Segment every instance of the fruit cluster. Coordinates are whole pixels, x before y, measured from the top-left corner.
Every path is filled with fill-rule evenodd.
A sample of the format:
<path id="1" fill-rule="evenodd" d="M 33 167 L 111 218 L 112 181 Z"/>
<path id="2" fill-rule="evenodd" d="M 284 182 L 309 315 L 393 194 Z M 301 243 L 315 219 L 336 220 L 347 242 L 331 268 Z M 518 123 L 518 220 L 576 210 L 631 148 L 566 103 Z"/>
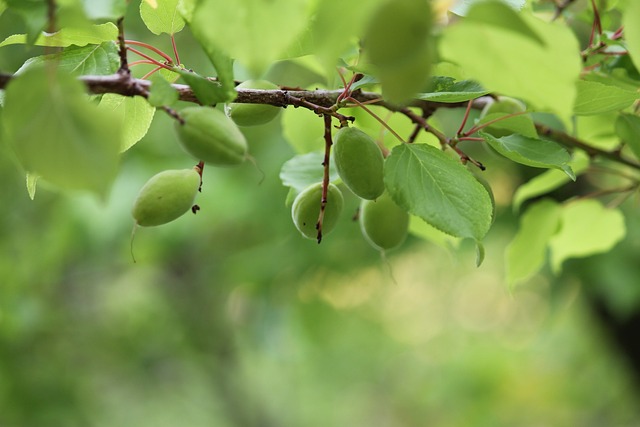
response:
<path id="1" fill-rule="evenodd" d="M 202 182 L 201 178 L 204 165 L 221 166 L 231 166 L 241 164 L 249 157 L 247 141 L 238 126 L 262 125 L 272 120 L 279 114 L 279 108 L 271 105 L 231 103 L 225 106 L 225 112 L 212 107 L 198 106 L 184 108 L 179 113 L 180 121 L 176 121 L 175 127 L 179 142 L 184 150 L 201 163 L 192 169 L 163 171 L 154 176 L 142 187 L 136 200 L 132 212 L 137 226 L 157 226 L 173 221 L 191 209 L 195 213 L 199 208 L 193 204 Z M 361 200 L 359 218 L 362 233 L 370 244 L 381 251 L 392 249 L 400 245 L 408 234 L 409 214 L 396 205 L 386 191 L 383 177 L 384 157 L 380 148 L 370 136 L 355 127 L 344 126 L 336 131 L 333 140 L 333 154 L 337 172 L 343 184 Z M 335 184 L 318 182 L 301 191 L 294 200 L 292 207 L 292 217 L 294 225 L 305 238 L 317 239 L 321 231 L 324 236 L 333 230 L 343 209 L 344 199 L 341 191 Z M 266 89 L 278 89 L 271 82 L 250 80 L 240 84 L 237 88 Z"/>
<path id="2" fill-rule="evenodd" d="M 409 216 L 407 212 L 396 205 L 386 192 L 383 178 L 384 158 L 381 149 L 371 137 L 364 132 L 354 127 L 342 127 L 335 134 L 333 141 L 333 153 L 336 169 L 343 184 L 361 200 L 359 214 L 359 220 L 362 233 L 368 242 L 377 249 L 383 251 L 395 248 L 403 242 L 408 234 Z M 322 183 L 315 183 L 299 193 L 292 204 L 292 218 L 296 227 L 304 237 L 316 240 L 321 217 L 321 231 L 324 236 L 334 229 L 344 204 L 342 193 L 336 185 L 329 183 L 324 201 Z M 326 203 L 324 211 L 320 208 Z"/>

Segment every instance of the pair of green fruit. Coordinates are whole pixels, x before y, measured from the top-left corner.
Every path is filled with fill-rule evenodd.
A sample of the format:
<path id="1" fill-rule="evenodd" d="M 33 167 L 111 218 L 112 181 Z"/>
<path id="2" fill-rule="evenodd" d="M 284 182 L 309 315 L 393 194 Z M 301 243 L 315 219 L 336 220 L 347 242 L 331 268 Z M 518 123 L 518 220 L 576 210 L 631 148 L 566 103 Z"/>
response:
<path id="1" fill-rule="evenodd" d="M 279 112 L 279 107 L 256 104 L 239 104 L 231 103 L 226 106 L 226 114 L 219 110 L 210 107 L 196 106 L 183 109 L 180 113 L 182 123 L 175 123 L 179 142 L 184 149 L 195 158 L 210 165 L 219 166 L 231 166 L 240 164 L 248 158 L 248 144 L 238 126 L 253 126 L 263 124 L 275 118 Z M 134 204 L 132 213 L 137 225 L 144 226 L 157 226 L 173 221 L 188 211 L 192 206 L 201 183 L 201 172 L 198 167 L 191 169 L 163 171 L 153 177 L 142 187 Z M 264 81 L 248 81 L 237 86 L 241 88 L 264 89 L 277 89 L 277 85 Z"/>
<path id="2" fill-rule="evenodd" d="M 388 250 L 399 246 L 405 239 L 408 233 L 409 216 L 407 212 L 398 207 L 385 191 L 383 176 L 384 158 L 379 147 L 369 135 L 354 127 L 343 127 L 337 131 L 334 140 L 334 158 L 337 172 L 344 184 L 357 196 L 361 199 L 359 219 L 361 230 L 365 238 L 371 245 L 380 250 Z M 314 240 L 317 236 L 317 225 L 322 197 L 322 183 L 316 183 L 304 190 L 296 197 L 292 206 L 292 216 L 294 224 L 304 237 Z M 325 236 L 334 229 L 344 204 L 344 198 L 338 187 L 329 183 L 327 190 L 327 202 L 323 218 L 322 231 Z"/>

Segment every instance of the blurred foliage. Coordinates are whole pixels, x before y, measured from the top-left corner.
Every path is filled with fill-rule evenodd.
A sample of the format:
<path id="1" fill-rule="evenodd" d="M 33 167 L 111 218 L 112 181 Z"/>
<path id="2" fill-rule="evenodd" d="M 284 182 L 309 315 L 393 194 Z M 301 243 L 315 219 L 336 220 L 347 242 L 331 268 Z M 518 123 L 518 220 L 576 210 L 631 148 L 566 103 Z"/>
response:
<path id="1" fill-rule="evenodd" d="M 197 200 L 202 210 L 159 228 L 139 229 L 133 243 L 137 264 L 130 258 L 131 207 L 138 190 L 149 177 L 164 169 L 189 167 L 192 163 L 176 143 L 170 118 L 159 113 L 145 138 L 122 157 L 121 172 L 106 204 L 84 194 L 59 194 L 40 184 L 35 201 L 29 200 L 22 173 L 9 152 L 0 152 L 1 206 L 0 229 L 0 427 L 149 426 L 425 426 L 638 426 L 640 397 L 626 364 L 585 305 L 581 278 L 567 272 L 561 282 L 552 283 L 542 274 L 510 293 L 505 286 L 500 255 L 514 231 L 516 220 L 503 208 L 520 173 L 501 163 L 491 177 L 499 209 L 498 220 L 487 238 L 487 262 L 479 269 L 474 268 L 472 246 L 453 253 L 415 239 L 384 259 L 367 245 L 349 214 L 320 246 L 301 238 L 293 226 L 278 175 L 282 163 L 293 155 L 277 122 L 245 131 L 261 172 L 248 164 L 236 169 L 205 168 L 203 191 Z M 592 274 L 608 274 L 620 291 L 609 300 L 627 313 L 639 309 L 626 298 L 638 274 L 620 272 L 620 264 L 633 265 L 636 237 L 612 257 L 587 264 Z M 17 69 L 28 56 L 21 48 L 6 47 L 0 60 L 2 70 Z M 182 49 L 184 63 L 203 65 L 198 71 L 207 75 L 206 64 L 197 49 Z M 129 38 L 145 39 L 143 28 L 132 14 Z M 357 199 L 347 194 L 345 211 L 356 213 Z M 178 34 L 178 44 L 189 46 L 188 32 Z M 13 33 L 5 14 L 0 27 Z M 159 46 L 170 51 L 169 40 L 161 39 Z"/>

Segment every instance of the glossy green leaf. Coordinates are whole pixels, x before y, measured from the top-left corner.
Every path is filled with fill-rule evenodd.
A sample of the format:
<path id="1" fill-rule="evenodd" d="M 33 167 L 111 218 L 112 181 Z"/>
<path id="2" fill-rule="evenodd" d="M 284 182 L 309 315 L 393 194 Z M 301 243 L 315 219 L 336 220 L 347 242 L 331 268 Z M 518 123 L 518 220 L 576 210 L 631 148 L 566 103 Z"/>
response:
<path id="1" fill-rule="evenodd" d="M 27 35 L 23 35 L 26 43 L 29 44 L 33 44 L 34 42 L 45 28 L 47 23 L 47 2 L 40 0 L 5 0 L 5 2 L 12 12 L 20 16 L 22 19 L 27 31 Z"/>
<path id="2" fill-rule="evenodd" d="M 571 157 L 570 153 L 561 145 L 553 141 L 532 138 L 517 134 L 496 138 L 488 133 L 478 133 L 491 147 L 504 156 L 515 162 L 529 166 L 539 168 L 554 168 L 564 171 L 572 180 L 576 179 L 575 174 L 569 164 Z"/>
<path id="3" fill-rule="evenodd" d="M 147 28 L 153 33 L 158 35 L 164 33 L 172 35 L 182 30 L 185 24 L 185 22 L 178 10 L 178 6 L 179 0 L 156 0 L 157 7 L 153 7 L 145 1 L 140 2 L 140 15 Z"/>
<path id="4" fill-rule="evenodd" d="M 151 85 L 148 99 L 148 103 L 155 107 L 165 106 L 169 106 L 178 101 L 179 95 L 176 89 L 160 74 L 157 73 L 150 77 Z"/>
<path id="5" fill-rule="evenodd" d="M 396 103 L 406 103 L 417 93 L 422 91 L 428 84 L 433 52 L 431 36 L 432 19 L 430 4 L 424 0 L 389 0 L 384 3 L 374 12 L 363 37 L 364 51 L 368 60 L 374 67 L 374 74 L 381 82 L 383 96 L 390 101 Z"/>
<path id="6" fill-rule="evenodd" d="M 624 34 L 630 57 L 637 70 L 640 70 L 640 2 L 632 0 L 627 2 L 626 10 L 625 8 L 622 21 L 624 27 Z"/>
<path id="7" fill-rule="evenodd" d="M 495 24 L 495 18 L 485 21 L 464 19 L 444 29 L 439 46 L 440 56 L 461 66 L 467 72 L 468 77 L 478 81 L 488 90 L 523 99 L 538 110 L 555 112 L 565 119 L 572 114 L 576 90 L 575 83 L 578 79 L 582 70 L 580 47 L 571 29 L 562 24 L 545 22 L 533 16 L 525 9 L 519 15 L 528 28 L 543 40 L 543 44 L 536 40 Z M 490 8 L 490 2 L 477 3 L 473 8 Z"/>
<path id="8" fill-rule="evenodd" d="M 562 208 L 561 229 L 550 241 L 552 270 L 556 273 L 560 272 L 562 263 L 567 259 L 588 256 L 609 251 L 627 234 L 623 215 L 619 210 L 605 208 L 599 201 L 591 199 L 582 199 L 568 204 Z"/>
<path id="9" fill-rule="evenodd" d="M 580 80 L 576 83 L 577 89 L 577 94 L 574 109 L 574 113 L 578 115 L 589 115 L 621 110 L 631 105 L 640 95 L 637 91 L 628 91 L 615 86 L 606 85 L 597 82 Z"/>
<path id="10" fill-rule="evenodd" d="M 560 170 L 552 169 L 545 172 L 533 178 L 529 181 L 519 187 L 514 194 L 512 204 L 514 211 L 518 211 L 523 203 L 528 200 L 548 193 L 568 183 L 572 180 L 567 174 Z M 577 150 L 573 152 L 572 160 L 568 163 L 576 175 L 579 175 L 589 167 L 590 161 L 589 156 L 582 151 Z"/>
<path id="11" fill-rule="evenodd" d="M 439 76 L 432 78 L 432 90 L 427 93 L 420 93 L 416 95 L 417 99 L 436 102 L 453 103 L 463 102 L 483 96 L 490 92 L 486 90 L 476 82 L 468 80 L 458 81 L 450 77 Z"/>
<path id="12" fill-rule="evenodd" d="M 71 46 L 58 53 L 48 55 L 38 56 L 28 59 L 16 73 L 22 73 L 26 69 L 34 66 L 38 66 L 45 62 L 55 61 L 59 69 L 76 75 L 107 75 L 115 73 L 119 69 L 120 63 L 117 44 L 111 42 L 105 42 L 99 45 L 75 46 Z"/>
<path id="13" fill-rule="evenodd" d="M 455 237 L 471 238 L 478 241 L 484 237 L 491 225 L 492 209 L 491 200 L 486 190 L 464 166 L 438 149 L 426 144 L 402 144 L 395 147 L 385 162 L 385 186 L 395 202 L 410 213 L 419 217 L 440 230 Z"/>
<path id="14" fill-rule="evenodd" d="M 146 135 L 153 119 L 155 111 L 155 108 L 149 104 L 146 99 L 138 96 L 134 97 L 128 97 L 115 94 L 104 94 L 101 99 L 99 106 L 100 111 L 106 111 L 115 116 L 119 116 L 123 125 L 123 129 L 124 133 L 120 150 L 122 152 L 126 151 Z"/>
<path id="15" fill-rule="evenodd" d="M 65 189 L 78 189 L 89 190 L 105 197 L 116 174 L 122 134 L 120 124 L 116 117 L 100 110 L 86 97 L 84 85 L 72 76 L 53 67 L 31 68 L 10 82 L 6 90 L 5 106 L 2 119 L 7 140 L 25 170 Z"/>
<path id="16" fill-rule="evenodd" d="M 506 249 L 505 256 L 506 279 L 509 286 L 528 280 L 544 266 L 547 256 L 549 241 L 559 228 L 561 215 L 561 207 L 554 201 L 546 199 L 534 204 L 522 215 L 517 233 Z"/>
<path id="17" fill-rule="evenodd" d="M 109 23 L 100 24 L 89 27 L 73 28 L 64 28 L 57 32 L 51 34 L 43 33 L 35 40 L 34 44 L 39 46 L 62 47 L 67 47 L 72 45 L 81 46 L 85 46 L 89 44 L 100 44 L 104 42 L 117 40 L 118 34 L 117 28 L 114 24 L 109 22 Z M 15 44 L 23 44 L 27 43 L 27 34 L 16 34 L 8 37 L 0 43 L 0 47 Z"/>
<path id="18" fill-rule="evenodd" d="M 616 133 L 622 142 L 628 145 L 636 157 L 640 159 L 640 117 L 636 115 L 627 113 L 621 113 L 616 120 L 615 127 Z"/>
<path id="19" fill-rule="evenodd" d="M 283 164 L 280 173 L 280 178 L 284 186 L 290 187 L 298 193 L 311 185 L 323 181 L 324 168 L 322 164 L 324 160 L 324 151 L 317 151 L 295 156 Z M 330 181 L 335 182 L 339 178 L 333 164 L 332 158 L 330 164 Z"/>
<path id="20" fill-rule="evenodd" d="M 488 24 L 528 38 L 543 46 L 547 44 L 534 29 L 532 29 L 516 10 L 503 2 L 495 1 L 486 1 L 479 7 L 470 8 L 467 13 L 466 19 Z"/>
<path id="21" fill-rule="evenodd" d="M 251 73 L 254 78 L 259 78 L 276 59 L 281 59 L 283 53 L 307 26 L 307 3 L 301 0 L 230 0 L 224 1 L 204 0 L 198 3 L 192 15 L 191 28 L 199 35 L 198 39 L 203 46 L 215 46 L 229 56 L 241 62 Z"/>

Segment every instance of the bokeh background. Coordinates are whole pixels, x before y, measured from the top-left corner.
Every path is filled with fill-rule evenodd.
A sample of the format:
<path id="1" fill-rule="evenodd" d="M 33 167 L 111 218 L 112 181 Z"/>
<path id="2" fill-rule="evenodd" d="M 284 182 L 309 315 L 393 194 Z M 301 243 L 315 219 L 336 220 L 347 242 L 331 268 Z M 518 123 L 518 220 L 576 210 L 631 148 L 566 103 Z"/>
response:
<path id="1" fill-rule="evenodd" d="M 640 276 L 637 259 L 640 228 L 634 215 L 628 215 L 629 238 L 611 253 L 566 264 L 562 276 L 555 278 L 545 272 L 513 290 L 504 286 L 503 252 L 517 228 L 517 219 L 506 205 L 511 190 L 531 173 L 499 164 L 488 177 L 498 198 L 498 218 L 486 241 L 487 259 L 476 269 L 474 247 L 464 244 L 454 251 L 412 236 L 402 248 L 383 257 L 367 245 L 349 214 L 356 211 L 357 200 L 347 195 L 345 215 L 335 231 L 319 245 L 301 238 L 291 223 L 286 191 L 278 177 L 281 165 L 295 153 L 282 135 L 280 122 L 245 131 L 260 171 L 248 163 L 238 168 L 206 168 L 198 215 L 189 214 L 166 226 L 139 230 L 132 245 L 138 262 L 131 260 L 130 239 L 133 222 L 129 212 L 139 188 L 152 175 L 164 169 L 188 168 L 194 164 L 177 145 L 170 118 L 158 111 L 149 135 L 123 155 L 120 174 L 106 203 L 86 194 L 63 194 L 41 183 L 32 202 L 27 195 L 24 174 L 3 147 L 0 159 L 0 427 L 65 426 L 417 426 L 640 426 L 639 350 Z M 34 52 L 20 45 L 0 49 L 0 69 L 13 72 Z M 204 57 L 184 32 L 177 37 L 183 61 L 208 74 Z M 150 36 L 133 11 L 127 18 L 128 38 L 148 41 L 170 52 L 169 40 Z M 0 17 L 1 37 L 21 30 L 9 13 Z M 273 76 L 296 78 L 298 70 L 281 63 Z"/>

